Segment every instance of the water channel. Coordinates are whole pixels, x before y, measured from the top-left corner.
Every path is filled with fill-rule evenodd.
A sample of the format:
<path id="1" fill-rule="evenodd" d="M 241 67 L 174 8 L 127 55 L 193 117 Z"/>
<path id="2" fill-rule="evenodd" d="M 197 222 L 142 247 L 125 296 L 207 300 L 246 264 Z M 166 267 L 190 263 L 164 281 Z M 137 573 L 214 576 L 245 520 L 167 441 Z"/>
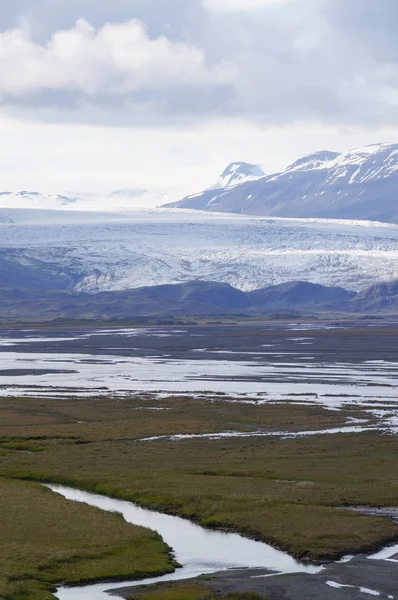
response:
<path id="1" fill-rule="evenodd" d="M 51 490 L 72 501 L 81 502 L 107 511 L 120 513 L 128 523 L 145 527 L 156 531 L 173 550 L 175 558 L 183 566 L 173 573 L 160 577 L 132 582 L 111 583 L 72 588 L 62 587 L 57 590 L 56 597 L 60 600 L 110 600 L 109 590 L 126 586 L 148 584 L 164 581 L 181 580 L 235 568 L 263 568 L 275 573 L 318 573 L 323 568 L 300 563 L 286 553 L 280 551 L 266 544 L 245 538 L 237 534 L 206 529 L 187 520 L 142 508 L 129 502 L 117 500 L 57 485 L 47 485 Z"/>

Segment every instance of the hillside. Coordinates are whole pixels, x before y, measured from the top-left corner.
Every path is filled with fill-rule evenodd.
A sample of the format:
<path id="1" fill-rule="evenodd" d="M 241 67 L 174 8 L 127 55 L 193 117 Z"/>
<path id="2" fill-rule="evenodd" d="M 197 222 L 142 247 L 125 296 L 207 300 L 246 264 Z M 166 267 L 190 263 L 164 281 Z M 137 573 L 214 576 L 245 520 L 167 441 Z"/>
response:
<path id="1" fill-rule="evenodd" d="M 349 152 L 340 154 L 335 152 L 323 151 L 301 158 L 282 172 L 266 176 L 252 182 L 246 182 L 229 189 L 224 188 L 207 190 L 168 205 L 169 207 L 195 209 L 217 212 L 227 212 L 254 215 L 303 218 L 352 219 L 369 220 L 398 223 L 398 143 L 373 145 L 355 149 Z"/>
<path id="2" fill-rule="evenodd" d="M 374 315 L 391 314 L 398 312 L 398 283 L 381 284 L 357 293 L 338 288 L 322 286 L 305 282 L 290 282 L 245 293 L 226 284 L 204 281 L 192 281 L 181 284 L 146 287 L 123 291 L 105 292 L 94 294 L 70 291 L 37 290 L 17 288 L 0 289 L 0 320 L 7 323 L 14 321 L 36 321 L 60 319 L 81 319 L 110 321 L 133 320 L 140 318 L 153 319 L 178 317 L 231 316 L 248 317 L 277 314 L 291 316 L 307 315 L 356 314 Z"/>

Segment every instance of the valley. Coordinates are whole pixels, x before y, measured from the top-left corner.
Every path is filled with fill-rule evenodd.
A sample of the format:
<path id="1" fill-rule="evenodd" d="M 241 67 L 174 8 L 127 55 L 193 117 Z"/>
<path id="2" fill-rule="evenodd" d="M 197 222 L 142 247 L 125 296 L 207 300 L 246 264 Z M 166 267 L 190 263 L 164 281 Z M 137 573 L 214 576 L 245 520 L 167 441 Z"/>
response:
<path id="1" fill-rule="evenodd" d="M 0 6 L 0 600 L 367 600 L 398 600 L 398 2 L 366 0 L 17 0 Z"/>
<path id="2" fill-rule="evenodd" d="M 398 529 L 388 510 L 396 505 L 397 414 L 396 343 L 397 326 L 392 323 L 364 327 L 360 322 L 271 322 L 254 325 L 219 325 L 119 328 L 43 329 L 3 331 L 1 339 L 0 406 L 0 488 L 3 499 L 18 496 L 23 503 L 28 496 L 33 509 L 22 518 L 22 529 L 42 539 L 39 506 L 46 502 L 45 526 L 53 533 L 48 557 L 43 546 L 26 564 L 26 535 L 3 543 L 3 551 L 14 564 L 13 575 L 4 561 L 0 574 L 1 592 L 5 598 L 45 600 L 55 597 L 98 600 L 116 579 L 131 587 L 111 592 L 135 598 L 130 579 L 151 583 L 150 569 L 159 570 L 159 581 L 212 573 L 198 584 L 222 594 L 257 593 L 263 598 L 279 598 L 282 591 L 295 590 L 294 600 L 321 593 L 329 600 L 358 599 L 359 587 L 375 591 L 383 598 L 391 597 L 396 575 L 395 563 L 371 555 L 398 539 Z M 92 527 L 103 518 L 104 533 L 114 526 L 114 516 L 59 499 L 39 486 L 42 482 L 73 488 L 65 496 L 77 499 L 77 490 L 134 503 L 168 515 L 177 515 L 206 527 L 237 532 L 282 550 L 305 566 L 314 565 L 314 574 L 266 577 L 281 568 L 260 560 L 250 564 L 260 570 L 219 574 L 224 554 L 194 571 L 182 568 L 162 577 L 174 567 L 164 562 L 166 546 L 151 547 L 151 537 L 141 539 L 146 549 L 145 581 L 126 566 L 137 545 L 123 546 L 121 541 L 131 525 L 119 526 L 107 538 L 108 550 L 104 555 L 100 538 L 91 546 Z M 83 534 L 65 538 L 50 519 L 77 510 L 75 519 Z M 7 510 L 9 527 L 13 527 L 22 514 Z M 335 561 L 352 554 L 361 555 L 340 564 Z M 382 511 L 366 516 L 369 507 L 387 509 Z M 159 594 L 173 592 L 174 588 L 157 588 Z M 93 505 L 104 507 L 106 500 L 97 499 Z M 127 562 L 113 560 L 123 552 Z M 76 586 L 54 591 L 60 584 Z M 84 588 L 82 583 L 106 582 Z M 234 566 L 249 567 L 238 559 Z"/>

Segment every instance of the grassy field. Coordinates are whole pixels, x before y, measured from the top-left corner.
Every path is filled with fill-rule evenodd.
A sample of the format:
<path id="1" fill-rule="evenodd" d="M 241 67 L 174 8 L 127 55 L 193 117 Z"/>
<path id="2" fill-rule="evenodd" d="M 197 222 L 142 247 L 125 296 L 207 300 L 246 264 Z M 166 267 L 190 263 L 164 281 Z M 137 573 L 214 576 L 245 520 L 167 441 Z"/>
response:
<path id="1" fill-rule="evenodd" d="M 91 442 L 135 440 L 144 437 L 185 433 L 197 434 L 230 430 L 245 431 L 297 431 L 335 427 L 345 424 L 347 416 L 360 417 L 365 413 L 356 407 L 345 413 L 331 412 L 315 406 L 298 406 L 289 404 L 288 409 L 284 404 L 256 405 L 223 401 L 223 395 L 215 395 L 212 401 L 197 400 L 184 397 L 169 398 L 166 402 L 136 398 L 126 399 L 45 399 L 3 398 L 0 404 L 0 445 L 24 443 L 28 440 L 35 440 L 39 448 L 44 440 L 48 443 L 62 439 L 66 441 L 82 440 Z"/>
<path id="2" fill-rule="evenodd" d="M 0 535 L 2 541 L 0 547 L 0 598 L 39 600 L 53 597 L 50 593 L 55 583 L 63 582 L 76 583 L 95 581 L 99 579 L 118 580 L 129 577 L 138 578 L 150 573 L 154 575 L 172 571 L 174 565 L 167 548 L 158 535 L 145 529 L 128 525 L 119 515 L 111 514 L 83 505 L 78 505 L 67 501 L 38 484 L 0 479 Z"/>
<path id="3" fill-rule="evenodd" d="M 180 433 L 197 433 L 229 430 L 298 431 L 328 428 L 341 425 L 348 416 L 363 416 L 362 410 L 354 407 L 340 414 L 317 407 L 280 405 L 258 406 L 228 402 L 220 397 L 213 402 L 200 402 L 184 398 L 173 398 L 160 403 L 149 399 L 99 400 L 2 399 L 0 403 L 0 483 L 1 505 L 0 598 L 47 600 L 53 583 L 106 579 L 127 579 L 143 573 L 164 572 L 173 568 L 164 546 L 151 532 L 125 524 L 119 517 L 68 502 L 27 480 L 57 482 L 136 502 L 168 512 L 191 518 L 207 526 L 228 528 L 271 543 L 301 558 L 319 560 L 379 547 L 383 543 L 398 537 L 398 526 L 386 519 L 364 517 L 340 507 L 352 505 L 396 506 L 398 502 L 398 480 L 397 476 L 398 442 L 394 437 L 370 433 L 289 439 L 269 438 L 140 442 L 142 437 Z M 169 410 L 146 410 L 162 407 Z"/>

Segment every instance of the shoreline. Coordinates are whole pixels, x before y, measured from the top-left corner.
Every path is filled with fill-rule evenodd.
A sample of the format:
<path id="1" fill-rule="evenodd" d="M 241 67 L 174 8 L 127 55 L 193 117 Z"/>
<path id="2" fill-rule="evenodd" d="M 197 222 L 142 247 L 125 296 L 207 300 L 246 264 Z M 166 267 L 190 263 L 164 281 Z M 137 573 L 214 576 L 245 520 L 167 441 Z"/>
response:
<path id="1" fill-rule="evenodd" d="M 208 586 L 210 591 L 221 597 L 228 594 L 247 592 L 260 594 L 274 594 L 270 597 L 275 600 L 284 599 L 304 600 L 321 597 L 325 600 L 338 600 L 341 596 L 341 590 L 345 589 L 343 598 L 357 600 L 357 591 L 370 590 L 372 595 L 392 598 L 393 586 L 398 585 L 398 562 L 394 561 L 393 554 L 383 558 L 372 555 L 357 554 L 339 561 L 326 563 L 316 572 L 293 572 L 279 573 L 275 568 L 235 568 L 193 576 L 188 575 L 183 565 L 179 575 L 179 569 L 163 577 L 156 581 L 149 577 L 147 585 L 142 579 L 119 582 L 119 588 L 116 581 L 97 580 L 96 583 L 101 584 L 103 593 L 131 600 L 131 593 L 143 591 L 150 594 L 152 590 L 158 591 L 166 587 L 195 583 Z M 70 587 L 77 591 L 81 586 L 63 584 L 63 589 Z M 104 584 L 112 585 L 116 586 L 108 589 Z M 391 552 L 396 551 L 395 546 L 391 546 Z M 390 513 L 395 516 L 393 507 Z M 353 592 L 347 596 L 348 589 Z M 110 497 L 102 494 L 103 499 Z M 84 584 L 81 589 L 84 596 Z M 289 595 L 292 590 L 294 596 Z"/>
<path id="2" fill-rule="evenodd" d="M 23 477 L 19 478 L 15 477 L 15 481 L 25 481 L 38 483 L 46 487 L 54 485 L 58 485 L 68 487 L 78 492 L 85 492 L 101 496 L 108 499 L 127 502 L 147 510 L 183 519 L 210 531 L 215 531 L 236 534 L 250 540 L 266 544 L 277 550 L 287 553 L 294 559 L 304 565 L 310 565 L 319 566 L 325 563 L 333 563 L 339 561 L 348 555 L 363 555 L 376 553 L 391 545 L 398 542 L 398 533 L 379 542 L 355 549 L 353 548 L 348 548 L 338 553 L 322 556 L 316 559 L 312 559 L 306 556 L 295 555 L 291 549 L 284 547 L 262 537 L 254 532 L 245 532 L 244 527 L 240 530 L 216 525 L 212 526 L 204 522 L 192 515 L 188 518 L 182 511 L 181 513 L 176 510 L 159 509 L 148 503 L 141 502 L 138 500 L 126 498 L 126 496 L 106 493 L 102 488 L 101 484 L 97 486 L 90 486 L 83 483 L 75 484 L 66 478 L 59 478 L 50 481 L 43 479 L 31 477 Z M 362 512 L 361 507 L 329 507 L 342 510 Z M 390 508 L 395 513 L 398 509 L 395 507 L 384 507 L 387 512 Z M 387 515 L 378 517 L 395 521 L 395 519 Z M 368 506 L 363 509 L 373 509 Z M 104 581 L 100 581 L 97 583 L 104 583 Z M 374 510 L 380 507 L 373 507 Z M 372 516 L 364 514 L 364 516 Z"/>
<path id="3" fill-rule="evenodd" d="M 356 600 L 362 597 L 361 590 L 367 589 L 370 595 L 386 598 L 393 598 L 398 588 L 398 563 L 372 560 L 363 555 L 358 555 L 348 562 L 344 563 L 331 563 L 326 565 L 321 573 L 313 575 L 304 574 L 278 575 L 263 569 L 248 569 L 224 571 L 191 579 L 180 583 L 196 583 L 204 585 L 221 597 L 231 593 L 253 592 L 273 600 L 306 600 L 320 598 L 324 600 Z M 132 586 L 107 590 L 110 595 L 128 600 L 136 593 L 162 589 L 163 585 Z M 166 588 L 171 584 L 164 584 Z"/>

